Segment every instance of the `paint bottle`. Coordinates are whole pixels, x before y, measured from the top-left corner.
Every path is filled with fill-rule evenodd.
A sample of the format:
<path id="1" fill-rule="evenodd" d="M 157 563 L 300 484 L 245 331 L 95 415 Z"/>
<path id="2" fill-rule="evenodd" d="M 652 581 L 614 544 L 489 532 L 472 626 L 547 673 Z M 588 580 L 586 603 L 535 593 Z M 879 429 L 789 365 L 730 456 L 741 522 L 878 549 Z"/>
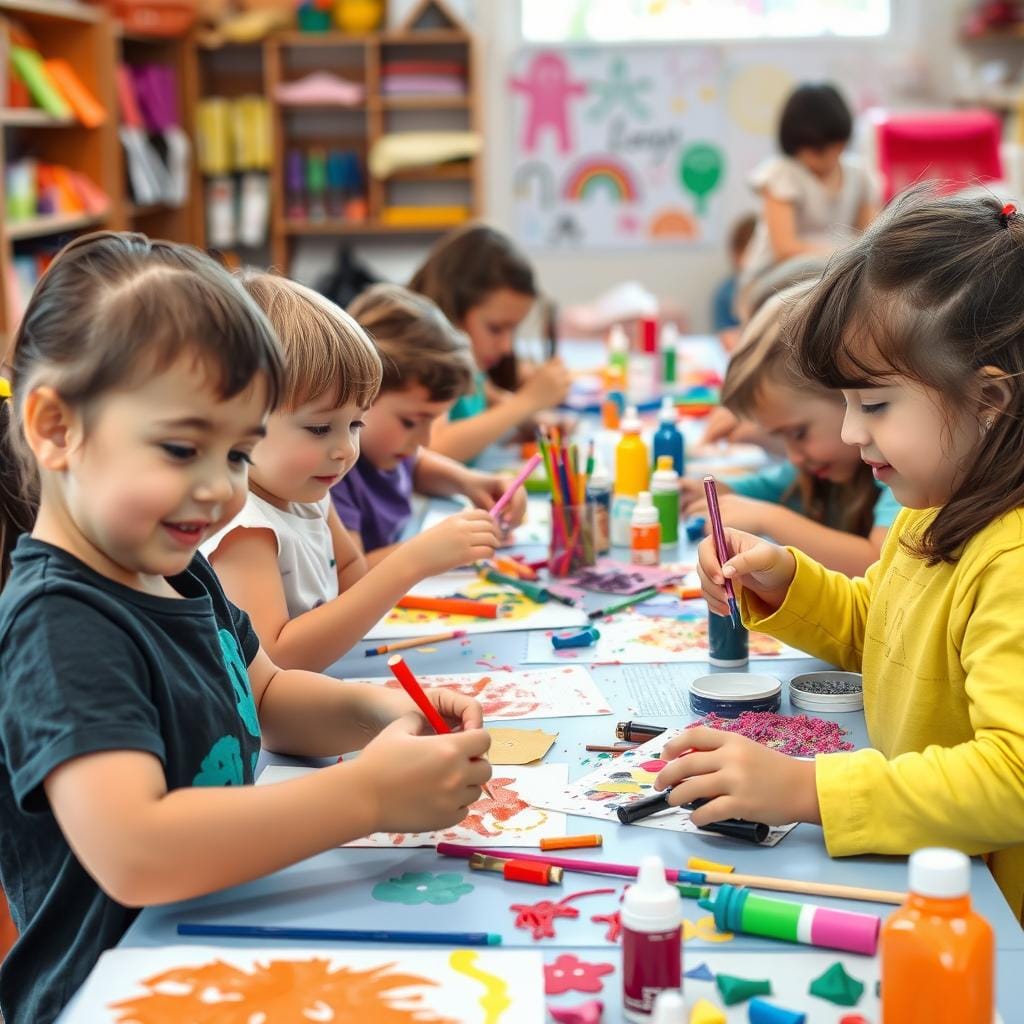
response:
<path id="1" fill-rule="evenodd" d="M 713 913 L 718 931 L 740 932 L 791 942 L 873 956 L 876 952 L 881 921 L 878 916 L 810 904 L 804 904 L 767 897 L 746 888 L 726 884 L 720 886 L 715 899 L 702 899 L 698 901 L 702 908 Z"/>
<path id="2" fill-rule="evenodd" d="M 657 856 L 645 856 L 641 860 L 636 883 L 626 888 L 621 905 L 623 993 L 623 1015 L 627 1021 L 650 1023 L 658 993 L 665 990 L 680 990 L 682 970 L 681 928 L 683 915 L 682 901 L 676 888 L 666 881 L 663 861 Z"/>
<path id="3" fill-rule="evenodd" d="M 601 407 L 602 425 L 606 430 L 619 430 L 621 417 L 625 407 L 625 378 L 622 370 L 618 366 L 609 365 L 605 375 L 607 389 Z"/>
<path id="4" fill-rule="evenodd" d="M 608 338 L 609 355 L 608 360 L 609 370 L 617 368 L 624 383 L 627 379 L 629 342 L 628 337 L 620 324 L 612 325 Z"/>
<path id="5" fill-rule="evenodd" d="M 631 405 L 626 410 L 621 426 L 623 436 L 616 447 L 615 460 L 615 494 L 635 498 L 642 491 L 648 489 L 649 473 L 648 450 L 641 436 L 642 425 L 636 407 Z"/>
<path id="6" fill-rule="evenodd" d="M 659 393 L 661 371 L 659 363 L 658 346 L 658 318 L 649 316 L 641 319 L 638 324 L 637 347 L 639 351 L 635 353 L 630 366 L 631 375 L 629 392 L 644 401 Z"/>
<path id="7" fill-rule="evenodd" d="M 632 496 L 615 495 L 612 502 L 611 511 L 610 536 L 612 547 L 629 547 L 631 542 L 631 536 L 632 516 L 637 504 L 637 498 Z"/>
<path id="8" fill-rule="evenodd" d="M 594 527 L 595 549 L 597 554 L 605 554 L 609 551 L 611 543 L 611 498 L 612 484 L 610 475 L 601 462 L 597 462 L 588 482 L 586 494 L 587 502 L 594 507 Z"/>
<path id="9" fill-rule="evenodd" d="M 994 1008 L 994 937 L 989 923 L 972 909 L 970 897 L 970 862 L 965 854 L 950 849 L 926 848 L 912 853 L 909 863 L 909 890 L 905 904 L 887 919 L 881 937 L 881 1000 L 883 1024 L 923 1021 L 933 1024 L 993 1021 Z"/>
<path id="10" fill-rule="evenodd" d="M 683 437 L 677 426 L 678 414 L 673 398 L 666 395 L 662 401 L 658 428 L 653 437 L 653 461 L 655 465 L 663 454 L 671 457 L 674 470 L 681 477 L 685 470 Z"/>
<path id="11" fill-rule="evenodd" d="M 661 547 L 674 547 L 679 541 L 679 476 L 673 468 L 671 456 L 662 454 L 657 460 L 656 470 L 651 479 L 651 492 L 654 505 L 658 512 L 661 532 Z"/>
<path id="12" fill-rule="evenodd" d="M 631 518 L 630 544 L 631 554 L 630 560 L 633 565 L 658 565 L 660 560 L 661 530 L 658 511 L 653 504 L 651 492 L 645 490 L 639 494 Z"/>
<path id="13" fill-rule="evenodd" d="M 679 333 L 675 324 L 667 321 L 662 327 L 659 339 L 659 346 L 661 351 L 662 381 L 663 385 L 675 385 L 677 378 L 677 352 L 679 340 Z"/>
<path id="14" fill-rule="evenodd" d="M 728 615 L 721 616 L 709 611 L 708 618 L 709 664 L 722 668 L 740 668 L 749 664 L 749 649 L 748 632 L 741 622 L 734 625 Z"/>

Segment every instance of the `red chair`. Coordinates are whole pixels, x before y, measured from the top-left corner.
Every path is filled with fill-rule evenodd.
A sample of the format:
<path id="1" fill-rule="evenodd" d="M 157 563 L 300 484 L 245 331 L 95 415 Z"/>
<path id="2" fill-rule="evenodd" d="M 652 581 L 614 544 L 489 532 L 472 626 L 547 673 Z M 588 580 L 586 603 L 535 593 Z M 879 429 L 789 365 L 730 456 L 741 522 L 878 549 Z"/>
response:
<path id="1" fill-rule="evenodd" d="M 943 192 L 954 192 L 964 187 L 1003 179 L 1003 169 L 1000 155 L 1001 121 L 995 113 L 985 110 L 966 110 L 892 114 L 884 111 L 876 114 L 878 166 L 883 179 L 883 199 L 887 202 L 896 194 L 921 181 L 936 181 Z"/>

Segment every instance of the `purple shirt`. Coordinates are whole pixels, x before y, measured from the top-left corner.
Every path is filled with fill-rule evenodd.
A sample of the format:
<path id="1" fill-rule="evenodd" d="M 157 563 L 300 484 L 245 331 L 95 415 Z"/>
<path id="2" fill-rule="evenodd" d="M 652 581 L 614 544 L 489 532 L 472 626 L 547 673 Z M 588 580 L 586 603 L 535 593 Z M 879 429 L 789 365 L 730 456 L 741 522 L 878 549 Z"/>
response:
<path id="1" fill-rule="evenodd" d="M 342 480 L 332 487 L 331 494 L 334 506 L 343 525 L 360 536 L 366 553 L 398 542 L 412 514 L 411 497 L 416 456 L 410 456 L 392 470 L 379 470 L 361 455 L 356 464 Z"/>

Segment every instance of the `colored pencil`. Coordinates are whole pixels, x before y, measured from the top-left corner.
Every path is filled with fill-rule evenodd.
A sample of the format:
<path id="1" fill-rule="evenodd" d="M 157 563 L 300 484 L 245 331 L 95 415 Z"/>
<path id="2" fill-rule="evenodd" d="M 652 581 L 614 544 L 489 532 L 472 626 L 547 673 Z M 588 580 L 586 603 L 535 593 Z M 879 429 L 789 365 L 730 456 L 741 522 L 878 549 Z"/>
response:
<path id="1" fill-rule="evenodd" d="M 451 730 L 424 692 L 421 686 L 405 662 L 401 655 L 396 654 L 389 659 L 388 666 L 399 682 L 403 689 L 414 702 L 437 734 L 449 734 Z"/>
<path id="2" fill-rule="evenodd" d="M 395 651 L 408 649 L 466 636 L 466 630 L 455 630 L 435 635 L 406 639 L 383 645 L 375 648 L 367 649 L 364 653 L 366 657 L 377 656 L 391 653 Z"/>
<path id="3" fill-rule="evenodd" d="M 497 618 L 499 613 L 500 605 L 464 598 L 451 598 L 431 597 L 415 595 L 406 595 L 397 602 L 396 607 L 404 609 L 440 612 L 450 614 L 472 616 L 482 618 Z"/>
<path id="4" fill-rule="evenodd" d="M 231 938 L 251 938 L 279 940 L 371 942 L 445 945 L 460 946 L 492 946 L 501 944 L 501 936 L 493 933 L 479 932 L 447 932 L 348 929 L 305 927 L 240 925 L 195 923 L 178 923 L 177 930 L 178 935 Z"/>
<path id="5" fill-rule="evenodd" d="M 604 608 L 589 612 L 587 617 L 593 620 L 612 615 L 631 606 L 656 596 L 659 592 L 656 587 L 650 587 L 636 594 L 624 598 L 620 601 Z"/>
<path id="6" fill-rule="evenodd" d="M 584 749 L 588 752 L 605 752 L 619 754 L 632 749 L 639 744 L 631 744 L 618 746 L 587 744 Z"/>
<path id="7" fill-rule="evenodd" d="M 730 556 L 728 545 L 725 536 L 718 499 L 716 483 L 714 477 L 709 475 L 704 477 L 703 481 L 716 551 L 720 564 L 724 565 Z M 734 628 L 741 623 L 732 580 L 725 576 L 724 588 L 727 595 L 730 612 L 730 619 Z"/>
<path id="8" fill-rule="evenodd" d="M 497 520 L 516 492 L 536 468 L 542 459 L 541 454 L 535 453 L 524 465 L 495 504 L 490 511 L 490 515 Z"/>
<path id="9" fill-rule="evenodd" d="M 708 884 L 720 885 L 729 884 L 764 890 L 816 896 L 895 904 L 902 904 L 906 897 L 905 893 L 886 890 L 878 890 L 838 884 L 813 882 L 762 876 L 712 872 L 697 872 L 684 869 L 666 868 L 666 879 L 671 882 L 701 885 Z M 567 870 L 582 873 L 634 877 L 638 876 L 638 866 L 593 860 L 583 860 L 526 853 L 516 850 L 515 859 L 536 861 L 561 867 Z M 437 848 L 438 855 L 468 859 L 475 852 L 493 852 L 493 848 L 478 848 L 450 843 L 438 843 Z"/>

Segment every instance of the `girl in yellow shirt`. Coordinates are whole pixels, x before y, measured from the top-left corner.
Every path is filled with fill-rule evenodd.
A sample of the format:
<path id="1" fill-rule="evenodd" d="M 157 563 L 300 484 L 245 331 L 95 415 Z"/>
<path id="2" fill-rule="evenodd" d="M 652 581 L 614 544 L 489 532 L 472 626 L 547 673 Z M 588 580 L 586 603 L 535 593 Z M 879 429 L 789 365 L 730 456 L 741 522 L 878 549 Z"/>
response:
<path id="1" fill-rule="evenodd" d="M 724 579 L 733 580 L 746 624 L 864 676 L 865 714 L 872 748 L 798 761 L 728 733 L 697 727 L 667 746 L 666 757 L 694 748 L 660 772 L 657 788 L 674 787 L 671 804 L 711 798 L 692 818 L 699 825 L 734 816 L 771 823 L 803 821 L 821 824 L 830 855 L 907 854 L 922 846 L 941 845 L 985 855 L 1016 915 L 1024 917 L 1024 645 L 1018 623 L 1024 603 L 1024 217 L 992 198 L 942 198 L 918 189 L 901 200 L 857 242 L 836 258 L 788 324 L 796 363 L 809 379 L 841 391 L 847 405 L 842 434 L 905 508 L 893 524 L 878 561 L 856 580 L 827 570 L 794 548 L 783 548 L 741 531 L 725 530 L 732 556 L 722 566 L 709 539 L 699 549 L 700 574 L 711 611 L 726 614 Z"/>

